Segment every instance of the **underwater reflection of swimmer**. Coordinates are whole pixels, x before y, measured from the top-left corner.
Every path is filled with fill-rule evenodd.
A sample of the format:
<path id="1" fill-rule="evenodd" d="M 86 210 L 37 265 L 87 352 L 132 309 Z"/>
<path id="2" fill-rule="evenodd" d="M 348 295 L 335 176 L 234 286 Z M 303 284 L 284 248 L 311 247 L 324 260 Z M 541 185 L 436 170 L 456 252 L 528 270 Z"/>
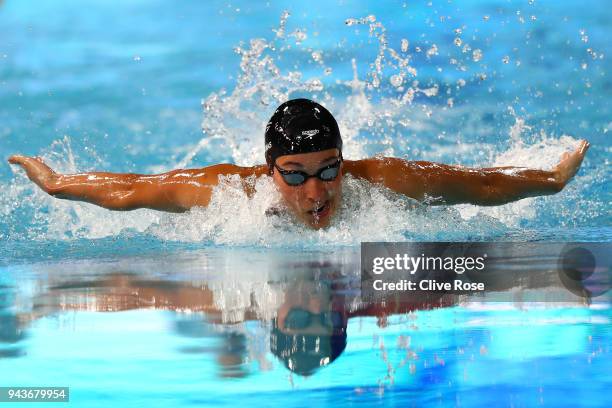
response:
<path id="1" fill-rule="evenodd" d="M 361 293 L 359 277 L 335 276 L 333 271 L 315 279 L 309 271 L 304 276 L 291 269 L 291 275 L 272 282 L 255 282 L 253 287 L 237 290 L 236 281 L 216 282 L 212 289 L 208 283 L 198 283 L 144 279 L 135 274 L 115 273 L 97 281 L 54 284 L 49 291 L 34 298 L 34 309 L 30 319 L 66 310 L 82 310 L 108 312 L 138 309 L 157 309 L 177 312 L 175 329 L 182 336 L 201 338 L 204 342 L 202 346 L 191 346 L 180 350 L 185 353 L 215 354 L 220 370 L 219 375 L 225 377 L 242 377 L 248 375 L 248 362 L 257 360 L 262 368 L 270 363 L 265 359 L 265 349 L 260 355 L 252 349 L 256 337 L 266 337 L 263 332 L 253 338 L 245 327 L 235 324 L 251 321 L 260 321 L 262 330 L 270 329 L 269 350 L 292 372 L 304 376 L 313 375 L 319 368 L 329 365 L 339 358 L 348 344 L 347 329 L 349 320 L 358 317 L 376 317 L 379 327 L 386 327 L 388 316 L 401 315 L 416 311 L 455 306 L 460 297 L 446 293 L 424 293 L 398 292 L 375 298 L 364 298 Z M 521 274 L 541 277 L 523 281 L 517 273 L 499 282 L 498 290 L 512 289 L 519 285 L 531 288 L 550 287 L 552 272 L 546 269 L 534 270 L 528 268 Z M 260 288 L 264 284 L 265 290 L 257 292 L 255 287 Z M 277 300 L 262 299 L 262 295 Z M 505 270 L 504 275 L 513 272 Z M 216 340 L 209 344 L 208 339 Z"/>
<path id="2" fill-rule="evenodd" d="M 303 281 L 295 284 L 285 292 L 284 301 L 278 310 L 277 316 L 272 323 L 272 330 L 270 334 L 270 349 L 284 364 L 292 372 L 302 375 L 310 375 L 317 369 L 334 361 L 345 349 L 347 342 L 347 336 L 346 332 L 348 316 L 345 308 L 338 297 L 334 298 L 327 285 L 310 281 Z"/>
<path id="3" fill-rule="evenodd" d="M 314 229 L 324 228 L 330 225 L 333 217 L 340 207 L 342 196 L 342 179 L 345 174 L 382 186 L 398 194 L 431 204 L 469 204 L 490 206 L 503 204 L 529 197 L 554 194 L 562 190 L 577 172 L 589 147 L 585 140 L 572 152 L 567 152 L 552 170 L 541 170 L 517 167 L 471 168 L 421 161 L 412 161 L 391 157 L 377 157 L 358 160 L 346 160 L 342 154 L 343 143 L 338 125 L 331 113 L 318 103 L 305 99 L 294 99 L 279 106 L 267 125 L 265 133 L 265 165 L 242 167 L 231 164 L 219 164 L 200 169 L 177 170 L 157 175 L 124 174 L 97 172 L 66 175 L 56 173 L 39 158 L 14 155 L 9 158 L 9 163 L 21 166 L 32 181 L 47 193 L 57 198 L 88 202 L 112 210 L 130 210 L 145 208 L 173 212 L 184 212 L 193 207 L 209 206 L 215 188 L 224 176 L 238 176 L 241 180 L 244 191 L 250 196 L 255 192 L 255 178 L 270 177 L 276 187 L 280 204 L 267 209 L 266 214 L 284 212 L 292 214 L 295 219 Z"/>
<path id="4" fill-rule="evenodd" d="M 270 343 L 271 350 L 284 364 L 292 372 L 305 376 L 311 375 L 318 369 L 330 364 L 340 356 L 347 346 L 347 328 L 349 319 L 360 317 L 376 317 L 379 326 L 385 327 L 388 316 L 422 310 L 453 306 L 457 298 L 448 295 L 431 297 L 425 296 L 415 296 L 407 292 L 373 301 L 365 301 L 355 291 L 336 281 L 306 280 L 293 283 L 285 292 L 284 300 L 277 313 L 277 317 L 273 321 Z"/>
<path id="5" fill-rule="evenodd" d="M 249 345 L 247 339 L 238 326 L 234 331 L 233 324 L 248 321 L 261 321 L 266 328 L 271 316 L 270 351 L 292 372 L 302 375 L 311 375 L 319 368 L 330 364 L 341 355 L 347 344 L 346 330 L 349 318 L 360 316 L 377 316 L 382 323 L 388 314 L 403 313 L 418 309 L 445 306 L 439 299 L 430 305 L 413 299 L 398 299 L 377 304 L 362 304 L 356 309 L 352 306 L 359 303 L 355 293 L 348 297 L 345 288 L 329 281 L 301 280 L 278 284 L 273 290 L 282 291 L 282 300 L 270 311 L 254 298 L 252 293 L 246 294 L 252 303 L 238 316 L 234 316 L 229 325 L 223 317 L 228 311 L 217 304 L 216 297 L 227 297 L 227 291 L 235 292 L 235 287 L 220 292 L 211 290 L 206 284 L 194 284 L 143 279 L 134 274 L 114 273 L 101 280 L 85 282 L 70 282 L 53 285 L 47 292 L 36 297 L 32 313 L 28 317 L 28 321 L 64 310 L 79 310 L 111 312 L 139 309 L 158 309 L 178 312 L 175 328 L 180 335 L 190 337 L 221 340 L 220 344 L 190 347 L 181 349 L 184 353 L 214 353 L 220 368 L 220 375 L 226 377 L 239 377 L 248 375 L 246 363 L 249 359 Z M 229 310 L 233 305 L 225 305 Z M 259 361 L 263 366 L 267 361 Z"/>

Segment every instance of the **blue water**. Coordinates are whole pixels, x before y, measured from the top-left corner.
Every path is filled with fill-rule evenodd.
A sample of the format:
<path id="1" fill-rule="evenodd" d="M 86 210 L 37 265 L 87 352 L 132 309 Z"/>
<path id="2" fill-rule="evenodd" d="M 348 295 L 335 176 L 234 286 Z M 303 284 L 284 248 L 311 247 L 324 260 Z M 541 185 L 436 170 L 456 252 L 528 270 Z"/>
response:
<path id="1" fill-rule="evenodd" d="M 70 385 L 72 406 L 186 406 L 243 402 L 255 405 L 357 404 L 408 405 L 604 406 L 610 384 L 610 312 L 606 303 L 533 308 L 518 304 L 458 305 L 385 314 L 387 319 L 358 311 L 348 320 L 346 349 L 335 361 L 307 377 L 290 372 L 269 349 L 271 325 L 286 286 L 264 287 L 263 275 L 275 282 L 299 282 L 328 262 L 353 277 L 360 241 L 436 240 L 483 241 L 611 241 L 610 180 L 611 132 L 610 30 L 612 14 L 606 1 L 574 2 L 536 1 L 310 2 L 289 5 L 273 2 L 6 0 L 0 2 L 0 158 L 16 153 L 39 155 L 61 172 L 96 170 L 149 173 L 180 167 L 201 167 L 224 160 L 248 165 L 263 162 L 263 128 L 274 107 L 288 97 L 305 96 L 320 100 L 337 115 L 345 140 L 345 158 L 358 158 L 381 153 L 407 158 L 477 166 L 510 165 L 548 167 L 580 138 L 592 143 L 580 172 L 561 194 L 491 208 L 461 207 L 428 209 L 417 214 L 397 205 L 398 199 L 350 185 L 356 216 L 343 219 L 340 226 L 317 234 L 294 226 L 279 227 L 257 217 L 267 197 L 172 216 L 145 210 L 116 214 L 85 204 L 54 200 L 41 193 L 15 168 L 0 164 L 0 385 Z M 200 291 L 183 296 L 182 287 L 212 290 L 216 310 L 204 310 Z M 159 290 L 167 303 L 151 303 L 151 290 Z M 125 282 L 134 281 L 140 293 L 125 292 Z M 358 294 L 343 300 L 357 310 L 371 310 L 355 306 Z M 229 188 L 220 190 L 219 197 L 236 199 Z M 384 56 L 380 71 L 374 65 L 377 55 Z M 414 71 L 399 65 L 395 51 Z M 257 301 L 245 316 L 251 293 Z M 282 29 L 283 11 L 291 12 Z"/>

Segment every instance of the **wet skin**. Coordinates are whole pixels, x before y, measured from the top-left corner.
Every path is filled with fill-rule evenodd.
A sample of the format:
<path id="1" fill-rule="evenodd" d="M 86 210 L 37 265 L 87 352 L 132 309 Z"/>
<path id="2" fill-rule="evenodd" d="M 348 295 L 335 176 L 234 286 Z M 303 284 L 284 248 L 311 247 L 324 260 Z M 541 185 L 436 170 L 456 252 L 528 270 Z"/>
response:
<path id="1" fill-rule="evenodd" d="M 275 184 L 282 197 L 285 204 L 291 209 L 293 214 L 300 220 L 311 227 L 316 229 L 328 226 L 332 217 L 339 205 L 341 198 L 342 163 L 341 163 L 338 176 L 333 181 L 323 181 L 316 177 L 308 178 L 305 183 L 297 186 L 291 186 L 286 183 L 279 171 L 274 170 L 272 176 Z M 338 161 L 339 153 L 337 149 L 330 149 L 319 152 L 281 156 L 277 158 L 276 165 L 283 170 L 298 170 L 311 174 L 316 174 L 319 169 Z"/>
<path id="2" fill-rule="evenodd" d="M 529 197 L 554 194 L 562 190 L 577 172 L 589 147 L 588 142 L 583 140 L 574 151 L 565 153 L 553 170 L 541 170 L 517 167 L 473 168 L 422 161 L 408 161 L 400 158 L 380 157 L 358 160 L 343 160 L 337 179 L 326 182 L 312 176 L 301 186 L 288 186 L 277 170 L 270 171 L 266 165 L 242 167 L 231 164 L 220 164 L 198 169 L 176 170 L 161 174 L 149 175 L 94 172 L 71 174 L 57 174 L 39 158 L 16 155 L 9 157 L 9 163 L 21 166 L 31 180 L 47 193 L 57 198 L 88 202 L 112 210 L 129 210 L 144 208 L 173 212 L 184 212 L 193 207 L 209 205 L 214 187 L 219 183 L 220 176 L 237 175 L 243 180 L 243 187 L 250 196 L 253 192 L 253 184 L 247 181 L 252 177 L 271 176 L 285 204 L 298 219 L 314 229 L 329 226 L 340 203 L 342 177 L 346 174 L 386 187 L 393 191 L 430 204 L 452 204 L 499 205 Z M 299 170 L 311 174 L 335 161 L 339 155 L 337 148 L 317 152 L 277 157 L 277 166 L 285 170 Z"/>

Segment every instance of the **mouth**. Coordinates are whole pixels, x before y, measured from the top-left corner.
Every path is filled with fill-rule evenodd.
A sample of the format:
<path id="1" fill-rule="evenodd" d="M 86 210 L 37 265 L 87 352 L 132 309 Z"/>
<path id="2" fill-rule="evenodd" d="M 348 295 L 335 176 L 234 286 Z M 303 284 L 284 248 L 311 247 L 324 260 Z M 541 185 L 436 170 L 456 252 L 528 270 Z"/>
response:
<path id="1" fill-rule="evenodd" d="M 330 214 L 331 204 L 330 200 L 325 201 L 321 206 L 307 212 L 316 218 L 323 218 Z"/>

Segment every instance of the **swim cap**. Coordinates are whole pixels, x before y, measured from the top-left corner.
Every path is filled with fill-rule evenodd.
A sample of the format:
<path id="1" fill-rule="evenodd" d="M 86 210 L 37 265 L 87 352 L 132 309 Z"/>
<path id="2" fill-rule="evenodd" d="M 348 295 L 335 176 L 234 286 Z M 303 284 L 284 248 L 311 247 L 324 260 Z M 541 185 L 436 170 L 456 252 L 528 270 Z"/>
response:
<path id="1" fill-rule="evenodd" d="M 266 161 L 271 171 L 278 156 L 314 152 L 334 148 L 342 150 L 342 141 L 337 122 L 331 113 L 321 105 L 308 99 L 294 99 L 281 104 L 276 110 L 267 125 L 265 135 L 265 151 Z"/>
<path id="2" fill-rule="evenodd" d="M 345 331 L 341 333 L 328 335 L 298 334 L 285 334 L 278 327 L 276 319 L 273 319 L 273 328 L 270 334 L 270 347 L 273 354 L 283 362 L 286 367 L 294 373 L 304 376 L 312 375 L 315 371 L 331 363 L 342 354 L 346 347 L 347 343 L 347 335 Z"/>

